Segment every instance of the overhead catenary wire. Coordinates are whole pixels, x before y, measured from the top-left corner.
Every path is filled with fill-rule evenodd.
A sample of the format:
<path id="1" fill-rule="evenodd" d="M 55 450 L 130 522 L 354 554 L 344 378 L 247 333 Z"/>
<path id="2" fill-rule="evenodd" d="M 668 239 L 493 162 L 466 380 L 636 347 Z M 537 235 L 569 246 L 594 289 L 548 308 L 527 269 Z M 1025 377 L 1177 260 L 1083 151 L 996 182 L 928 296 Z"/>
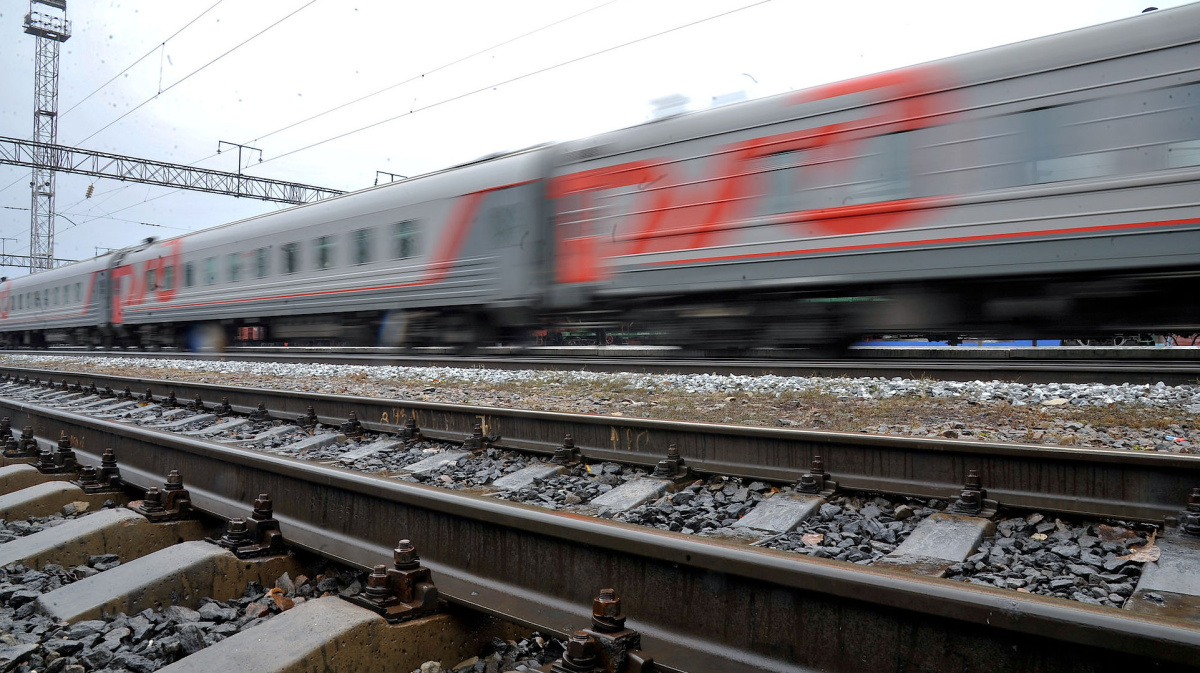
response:
<path id="1" fill-rule="evenodd" d="M 91 134 L 74 144 L 79 146 L 116 124 L 154 100 L 159 96 L 166 93 L 252 41 L 266 33 L 315 3 L 318 0 L 310 0 L 307 3 L 289 13 L 223 53 L 164 88 Z"/>
<path id="2" fill-rule="evenodd" d="M 246 143 L 248 145 L 290 129 L 401 86 L 418 80 L 466 61 L 495 49 L 508 45 L 613 4 L 619 0 L 607 0 L 607 1 L 561 19 L 556 20 L 453 60 L 435 67 L 429 70 L 378 90 L 262 135 Z M 216 156 L 220 153 L 213 153 L 205 157 L 193 161 L 187 164 L 193 166 Z M 183 191 L 176 188 L 169 193 Z M 148 201 L 143 201 L 132 205 L 140 205 Z M 126 185 L 117 191 L 121 191 L 130 185 Z M 93 204 L 93 208 L 103 202 Z M 149 200 L 156 200 L 164 195 Z M 134 206 L 126 206 L 123 210 Z M 122 212 L 119 210 L 110 212 Z"/>
<path id="3" fill-rule="evenodd" d="M 119 72 L 110 79 L 92 91 L 59 115 L 60 119 L 68 114 L 97 93 L 105 88 L 124 74 L 153 54 L 165 47 L 166 43 L 177 36 L 221 4 L 225 0 L 218 0 L 172 34 L 158 43 L 144 55 Z"/>
<path id="4" fill-rule="evenodd" d="M 521 34 L 489 46 L 424 72 L 311 116 L 257 137 L 251 142 L 255 142 L 277 134 L 360 102 L 454 66 L 488 52 L 508 45 L 605 7 L 614 3 L 619 0 L 608 0 L 608 1 L 561 19 L 557 20 Z"/>
<path id="5" fill-rule="evenodd" d="M 276 155 L 257 164 L 258 166 L 359 133 L 408 116 L 462 99 L 569 65 L 682 30 L 759 6 L 766 4 L 773 0 L 759 0 L 759 1 L 629 41 L 497 82 L 420 107 L 414 108 L 407 112 L 392 116 L 352 130 Z"/>

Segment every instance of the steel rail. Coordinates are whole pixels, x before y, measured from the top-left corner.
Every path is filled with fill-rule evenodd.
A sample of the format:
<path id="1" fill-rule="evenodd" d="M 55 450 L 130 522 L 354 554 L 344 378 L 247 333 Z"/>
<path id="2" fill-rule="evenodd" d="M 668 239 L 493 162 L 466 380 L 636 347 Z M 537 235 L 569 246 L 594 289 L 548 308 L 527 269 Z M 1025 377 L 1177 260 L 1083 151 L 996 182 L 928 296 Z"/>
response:
<path id="1" fill-rule="evenodd" d="M 643 632 L 643 649 L 668 671 L 929 671 L 1130 670 L 1163 665 L 1178 670 L 1200 667 L 1200 630 L 1187 623 L 1065 601 L 686 536 L 588 517 L 566 514 L 367 475 L 97 419 L 9 399 L 0 399 L 0 409 L 18 425 L 32 425 L 45 443 L 66 431 L 82 463 L 97 464 L 104 447 L 115 449 L 124 479 L 139 489 L 160 485 L 168 470 L 180 470 L 194 506 L 225 518 L 246 515 L 257 493 L 270 493 L 285 537 L 292 543 L 364 569 L 388 557 L 397 537 L 414 539 L 443 596 L 455 602 L 560 635 L 588 624 L 588 603 L 601 585 L 615 587 L 623 599 L 630 626 Z"/>
<path id="2" fill-rule="evenodd" d="M 434 366 L 518 370 L 583 371 L 660 374 L 705 374 L 846 377 L 880 377 L 929 378 L 946 381 L 1000 380 L 1028 383 L 1154 384 L 1161 381 L 1169 385 L 1196 384 L 1200 379 L 1200 361 L 1192 359 L 1128 360 L 1060 360 L 971 358 L 859 357 L 838 360 L 710 359 L 673 356 L 637 357 L 592 356 L 565 354 L 557 356 L 536 354 L 459 356 L 400 353 L 386 349 L 352 349 L 345 352 L 329 350 L 265 350 L 235 349 L 221 353 L 93 351 L 54 350 L 42 353 L 30 351 L 0 351 L 0 354 L 29 355 L 38 354 L 167 359 L 421 367 Z"/>
<path id="3" fill-rule="evenodd" d="M 337 425 L 354 413 L 369 430 L 397 433 L 411 417 L 428 438 L 463 441 L 479 423 L 487 434 L 500 434 L 498 446 L 550 455 L 569 433 L 585 458 L 651 466 L 666 456 L 668 445 L 676 444 L 687 464 L 700 473 L 729 475 L 775 482 L 795 482 L 810 469 L 814 456 L 822 457 L 826 469 L 842 488 L 930 498 L 946 498 L 958 493 L 970 468 L 977 470 L 990 497 L 1005 506 L 1095 517 L 1161 522 L 1183 510 L 1189 491 L 1200 484 L 1200 456 L 827 432 L 523 410 L 297 392 L 105 375 L 87 374 L 65 378 L 137 392 L 149 390 L 158 398 L 174 392 L 181 401 L 199 396 L 210 404 L 226 397 L 233 408 L 245 414 L 263 404 L 275 419 L 293 420 L 312 407 L 322 423 Z M 0 366 L 0 374 L 63 381 L 65 373 Z"/>

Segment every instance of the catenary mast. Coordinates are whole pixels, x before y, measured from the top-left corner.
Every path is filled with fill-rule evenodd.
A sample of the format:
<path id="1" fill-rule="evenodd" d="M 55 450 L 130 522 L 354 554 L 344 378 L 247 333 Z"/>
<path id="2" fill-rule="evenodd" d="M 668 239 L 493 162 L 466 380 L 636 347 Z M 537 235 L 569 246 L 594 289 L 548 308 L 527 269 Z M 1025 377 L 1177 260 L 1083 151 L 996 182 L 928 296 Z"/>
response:
<path id="1" fill-rule="evenodd" d="M 29 267 L 31 273 L 53 267 L 55 176 L 47 147 L 56 144 L 58 108 L 58 84 L 60 44 L 70 38 L 70 24 L 66 17 L 66 0 L 30 0 L 30 9 L 24 20 L 24 32 L 36 37 L 34 92 L 35 104 L 33 141 L 43 146 L 38 151 L 44 154 L 33 168 L 31 187 L 31 217 Z"/>

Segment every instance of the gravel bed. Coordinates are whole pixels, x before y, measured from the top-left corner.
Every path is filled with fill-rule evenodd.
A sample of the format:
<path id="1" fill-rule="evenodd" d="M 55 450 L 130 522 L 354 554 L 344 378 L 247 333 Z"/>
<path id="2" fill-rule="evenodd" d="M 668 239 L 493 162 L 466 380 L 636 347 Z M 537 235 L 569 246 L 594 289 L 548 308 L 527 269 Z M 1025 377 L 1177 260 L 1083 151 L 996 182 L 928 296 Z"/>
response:
<path id="1" fill-rule="evenodd" d="M 269 591 L 257 583 L 249 583 L 241 597 L 223 602 L 202 598 L 199 610 L 173 604 L 161 610 L 147 609 L 131 617 L 125 614 L 68 624 L 32 612 L 36 596 L 82 578 L 85 569 L 92 573 L 118 565 L 115 555 L 92 557 L 91 566 L 67 570 L 51 564 L 38 571 L 14 565 L 0 571 L 0 670 L 33 673 L 37 671 L 60 673 L 82 673 L 94 671 L 106 673 L 149 673 L 230 636 L 253 627 L 311 598 L 336 594 L 350 596 L 361 592 L 365 581 L 363 572 L 340 569 L 321 560 L 309 567 L 314 574 L 289 577 L 285 572 Z"/>
<path id="2" fill-rule="evenodd" d="M 1065 521 L 1036 513 L 1023 517 L 1004 518 L 997 521 L 996 534 L 983 542 L 976 553 L 964 562 L 950 567 L 947 578 L 1093 604 L 1121 607 L 1132 593 L 1141 575 L 1143 562 L 1124 557 L 1149 543 L 1146 531 L 1121 522 L 1087 522 Z"/>
<path id="3" fill-rule="evenodd" d="M 225 384 L 236 383 L 232 378 L 260 379 L 267 378 L 293 379 L 304 382 L 304 388 L 324 392 L 340 391 L 344 378 L 383 384 L 415 380 L 442 386 L 481 383 L 492 387 L 516 383 L 551 385 L 577 382 L 603 384 L 622 382 L 629 390 L 671 388 L 690 393 L 756 393 L 797 392 L 817 389 L 842 397 L 881 399 L 896 397 L 942 398 L 966 398 L 977 402 L 1004 401 L 1020 406 L 1062 400 L 1064 404 L 1102 406 L 1121 402 L 1147 406 L 1191 406 L 1190 413 L 1200 413 L 1200 385 L 1167 386 L 1161 382 L 1155 385 L 1058 383 L 1036 384 L 993 381 L 956 382 L 894 377 L 794 377 L 771 375 L 655 374 L 436 367 L 417 367 L 134 358 L 51 355 L 3 355 L 0 362 L 14 366 L 42 368 L 72 367 L 72 371 L 110 371 L 114 370 L 157 371 L 162 378 L 182 378 L 163 375 L 192 373 L 217 375 Z"/>
<path id="4" fill-rule="evenodd" d="M 0 356 L 0 364 L 315 392 L 584 413 L 915 436 L 1186 453 L 1200 452 L 1200 385 L 1029 384 L 993 381 L 953 382 L 903 378 L 746 376 L 701 374 L 648 374 L 280 363 L 159 360 L 42 354 Z"/>
<path id="5" fill-rule="evenodd" d="M 92 513 L 88 511 L 89 504 L 85 501 L 79 501 L 65 506 L 61 512 L 44 517 L 29 517 L 23 520 L 6 521 L 0 518 L 0 544 L 28 535 L 62 524 L 70 520 L 86 516 Z M 103 508 L 111 508 L 115 506 L 114 501 L 108 500 L 103 504 Z"/>
<path id="6" fill-rule="evenodd" d="M 944 509 L 947 502 L 935 499 L 893 498 L 876 495 L 835 495 L 812 516 L 793 531 L 773 539 L 765 546 L 822 558 L 829 558 L 863 565 L 867 565 L 892 552 L 912 531 L 925 518 Z"/>
<path id="7" fill-rule="evenodd" d="M 51 563 L 38 570 L 16 563 L 0 568 L 0 670 L 29 673 L 47 668 L 58 673 L 83 673 L 89 669 L 68 655 L 79 653 L 83 647 L 79 639 L 71 637 L 73 628 L 64 622 L 56 622 L 47 616 L 35 613 L 36 601 L 39 596 L 117 566 L 120 562 L 116 554 L 92 555 L 87 564 L 68 569 Z"/>
<path id="8" fill-rule="evenodd" d="M 456 673 L 508 673 L 534 670 L 561 657 L 566 650 L 563 642 L 553 638 L 546 638 L 537 632 L 533 632 L 530 637 L 517 641 L 494 638 L 487 644 L 479 654 L 460 662 L 449 668 L 443 668 L 440 662 L 432 661 L 425 662 L 420 668 L 414 669 L 411 673 L 440 673 L 452 671 Z"/>

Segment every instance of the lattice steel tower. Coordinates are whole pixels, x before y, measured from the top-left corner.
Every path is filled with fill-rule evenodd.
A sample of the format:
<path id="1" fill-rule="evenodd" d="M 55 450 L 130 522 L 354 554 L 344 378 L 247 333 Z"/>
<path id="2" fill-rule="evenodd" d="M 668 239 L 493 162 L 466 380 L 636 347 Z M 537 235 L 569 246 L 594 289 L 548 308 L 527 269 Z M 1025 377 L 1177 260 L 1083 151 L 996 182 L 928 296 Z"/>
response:
<path id="1" fill-rule="evenodd" d="M 53 165 L 50 149 L 44 146 L 56 144 L 60 44 L 70 38 L 70 25 L 66 18 L 66 0 L 30 0 L 30 9 L 24 20 L 24 32 L 36 37 L 34 96 L 35 106 L 33 141 L 42 145 L 32 175 L 31 189 L 30 272 L 51 268 L 53 263 L 55 172 L 47 167 Z"/>

